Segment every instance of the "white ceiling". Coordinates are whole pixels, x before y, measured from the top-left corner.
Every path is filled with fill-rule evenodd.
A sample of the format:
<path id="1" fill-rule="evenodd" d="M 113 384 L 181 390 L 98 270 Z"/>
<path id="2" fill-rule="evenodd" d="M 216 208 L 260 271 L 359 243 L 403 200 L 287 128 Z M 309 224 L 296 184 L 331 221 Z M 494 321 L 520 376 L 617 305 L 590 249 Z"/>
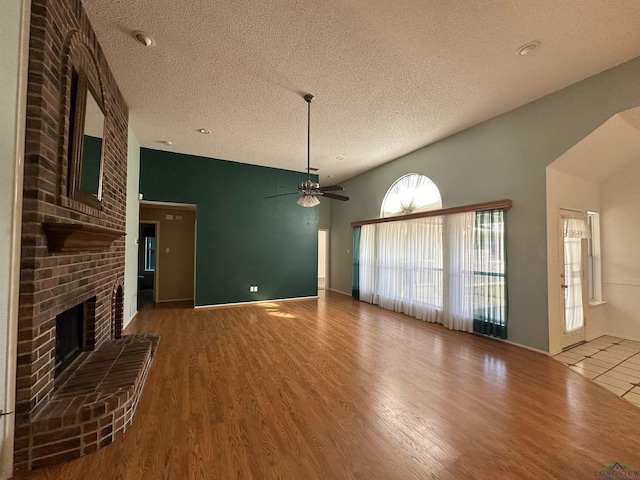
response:
<path id="1" fill-rule="evenodd" d="M 640 0 L 394 0 L 218 0 L 82 0 L 130 110 L 131 126 L 144 147 L 302 171 L 306 166 L 306 104 L 301 95 L 308 92 L 317 96 L 312 105 L 311 164 L 319 168 L 322 184 L 341 181 L 640 55 Z M 132 30 L 145 30 L 157 40 L 156 47 L 145 48 L 131 37 Z M 516 48 L 534 39 L 542 42 L 539 50 L 527 58 L 515 55 Z M 203 127 L 213 131 L 209 136 L 196 132 Z M 161 145 L 161 140 L 172 140 L 173 146 Z"/>

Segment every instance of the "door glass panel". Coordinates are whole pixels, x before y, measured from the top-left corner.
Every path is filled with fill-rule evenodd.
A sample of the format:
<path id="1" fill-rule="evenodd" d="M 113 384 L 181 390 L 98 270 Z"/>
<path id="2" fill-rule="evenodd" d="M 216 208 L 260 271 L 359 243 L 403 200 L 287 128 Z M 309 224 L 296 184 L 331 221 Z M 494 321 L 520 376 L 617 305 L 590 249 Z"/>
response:
<path id="1" fill-rule="evenodd" d="M 583 268 L 582 255 L 582 239 L 588 238 L 588 229 L 586 221 L 581 218 L 565 218 L 563 227 L 564 279 L 564 327 L 565 333 L 575 332 L 584 328 L 584 311 L 582 301 L 583 297 L 582 272 Z"/>
<path id="2" fill-rule="evenodd" d="M 565 285 L 564 289 L 565 311 L 565 333 L 573 332 L 581 329 L 584 325 L 584 320 L 582 294 L 582 238 L 564 237 L 564 277 Z"/>

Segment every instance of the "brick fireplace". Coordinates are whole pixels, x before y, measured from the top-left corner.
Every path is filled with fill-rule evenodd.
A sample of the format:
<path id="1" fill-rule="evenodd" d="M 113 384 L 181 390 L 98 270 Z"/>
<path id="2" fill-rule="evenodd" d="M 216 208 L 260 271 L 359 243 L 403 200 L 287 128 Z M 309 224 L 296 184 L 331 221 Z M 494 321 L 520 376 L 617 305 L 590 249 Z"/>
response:
<path id="1" fill-rule="evenodd" d="M 131 425 L 158 340 L 154 335 L 122 336 L 125 244 L 128 120 L 128 110 L 81 4 L 80 0 L 32 0 L 28 80 L 19 318 L 17 373 L 15 449 L 15 471 L 23 471 L 79 457 L 110 443 Z M 79 71 L 104 112 L 104 129 L 100 194 L 83 199 L 74 189 L 74 93 Z M 56 331 L 64 331 L 60 318 L 76 314 L 76 324 L 58 338 Z M 55 349 L 63 340 L 78 343 L 62 353 Z M 60 356 L 73 356 L 62 368 Z"/>

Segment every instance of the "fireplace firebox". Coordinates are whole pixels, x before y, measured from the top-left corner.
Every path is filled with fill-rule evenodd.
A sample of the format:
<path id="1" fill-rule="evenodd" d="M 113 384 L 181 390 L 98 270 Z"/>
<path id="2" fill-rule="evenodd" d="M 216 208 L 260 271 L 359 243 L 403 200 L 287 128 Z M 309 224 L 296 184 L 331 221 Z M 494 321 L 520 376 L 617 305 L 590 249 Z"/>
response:
<path id="1" fill-rule="evenodd" d="M 63 312 L 56 317 L 56 334 L 55 357 L 55 376 L 57 376 L 65 370 L 81 352 L 84 346 L 84 330 L 85 304 L 82 303 Z"/>

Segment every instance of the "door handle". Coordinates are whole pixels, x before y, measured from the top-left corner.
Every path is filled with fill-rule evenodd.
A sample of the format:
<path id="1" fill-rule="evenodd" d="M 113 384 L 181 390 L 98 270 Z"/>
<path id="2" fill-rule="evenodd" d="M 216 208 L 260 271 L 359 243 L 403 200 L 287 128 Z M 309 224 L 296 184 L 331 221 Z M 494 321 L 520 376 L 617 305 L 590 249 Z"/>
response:
<path id="1" fill-rule="evenodd" d="M 563 285 L 565 284 L 561 285 L 561 288 L 566 289 L 568 288 L 568 285 Z"/>

